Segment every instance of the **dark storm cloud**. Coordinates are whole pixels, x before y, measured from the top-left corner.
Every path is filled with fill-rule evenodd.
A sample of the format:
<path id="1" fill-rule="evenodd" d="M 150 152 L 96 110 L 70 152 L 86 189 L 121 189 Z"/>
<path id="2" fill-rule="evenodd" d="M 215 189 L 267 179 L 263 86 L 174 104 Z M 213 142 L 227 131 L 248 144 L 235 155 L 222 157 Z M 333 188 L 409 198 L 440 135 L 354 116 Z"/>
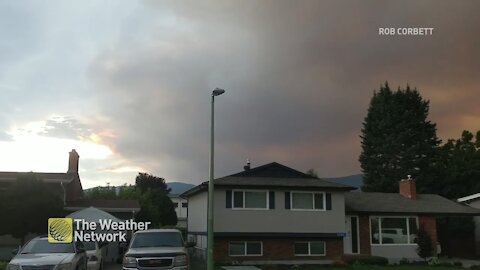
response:
<path id="1" fill-rule="evenodd" d="M 304 171 L 315 167 L 320 175 L 331 176 L 358 173 L 359 137 L 361 126 L 372 93 L 387 79 L 393 87 L 409 85 L 418 87 L 424 97 L 431 100 L 431 119 L 439 124 L 440 135 L 459 134 L 458 119 L 478 112 L 475 90 L 479 85 L 480 56 L 478 31 L 480 6 L 472 1 L 459 2 L 449 1 L 396 2 L 392 1 L 215 1 L 201 2 L 193 1 L 159 2 L 145 2 L 145 9 L 150 12 L 136 22 L 149 28 L 126 28 L 118 46 L 99 55 L 92 64 L 89 75 L 100 93 L 99 100 L 117 135 L 112 144 L 116 151 L 134 162 L 145 164 L 154 173 L 167 177 L 196 182 L 208 176 L 209 94 L 214 87 L 226 88 L 227 93 L 217 98 L 216 109 L 217 175 L 234 172 L 241 168 L 245 158 L 251 158 L 254 166 L 273 161 L 280 161 Z M 378 35 L 378 27 L 435 27 L 434 35 L 423 37 L 386 37 Z M 462 104 L 458 110 L 452 103 Z M 464 126 L 474 128 L 471 123 Z"/>

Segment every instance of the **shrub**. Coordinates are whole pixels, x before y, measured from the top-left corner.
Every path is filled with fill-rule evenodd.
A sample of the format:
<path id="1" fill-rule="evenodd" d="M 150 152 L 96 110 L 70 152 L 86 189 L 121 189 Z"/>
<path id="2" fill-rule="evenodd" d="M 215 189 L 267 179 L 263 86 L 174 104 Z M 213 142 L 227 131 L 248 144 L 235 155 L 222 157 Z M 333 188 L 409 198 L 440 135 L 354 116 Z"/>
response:
<path id="1" fill-rule="evenodd" d="M 376 256 L 356 256 L 352 257 L 349 257 L 345 259 L 346 263 L 351 265 L 352 264 L 371 265 L 376 265 L 380 266 L 387 265 L 388 263 L 388 259 L 384 257 Z"/>
<path id="2" fill-rule="evenodd" d="M 0 270 L 5 270 L 7 265 L 7 262 L 1 261 L 0 262 Z"/>
<path id="3" fill-rule="evenodd" d="M 433 249 L 431 237 L 430 236 L 426 231 L 423 225 L 424 224 L 422 224 L 419 229 L 417 235 L 417 245 L 418 243 L 417 253 L 419 256 L 425 260 L 429 257 L 431 257 L 433 253 Z"/>

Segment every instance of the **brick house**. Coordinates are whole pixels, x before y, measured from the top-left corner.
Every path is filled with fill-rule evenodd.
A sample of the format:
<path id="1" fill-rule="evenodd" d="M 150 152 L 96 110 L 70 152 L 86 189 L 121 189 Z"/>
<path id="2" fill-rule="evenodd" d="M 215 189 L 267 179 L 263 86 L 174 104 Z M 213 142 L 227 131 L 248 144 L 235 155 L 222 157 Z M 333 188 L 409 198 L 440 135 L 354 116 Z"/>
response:
<path id="1" fill-rule="evenodd" d="M 477 194 L 474 194 L 457 199 L 458 202 L 469 205 L 470 206 L 475 208 L 480 209 L 480 193 L 475 193 Z M 478 216 L 474 218 L 475 228 L 475 237 L 474 241 L 475 249 L 475 256 L 480 259 L 480 216 Z"/>
<path id="2" fill-rule="evenodd" d="M 415 242 L 416 234 L 419 228 L 423 227 L 430 236 L 433 243 L 434 254 L 439 253 L 436 221 L 436 217 L 447 216 L 471 216 L 480 215 L 479 210 L 457 203 L 435 194 L 417 194 L 414 179 L 406 179 L 399 182 L 399 193 L 370 193 L 352 192 L 345 195 L 346 215 L 346 227 L 345 248 L 346 254 L 357 254 L 382 256 L 394 260 L 399 260 L 403 258 L 412 259 L 419 259 L 416 252 L 417 246 Z"/>
<path id="3" fill-rule="evenodd" d="M 84 198 L 82 185 L 78 171 L 79 165 L 79 154 L 73 149 L 69 154 L 68 165 L 68 169 L 66 173 L 38 172 L 31 172 L 39 179 L 46 183 L 51 191 L 63 200 L 66 213 L 70 213 L 79 210 L 92 207 L 108 212 L 121 219 L 131 219 L 136 212 L 140 211 L 140 206 L 137 200 L 93 200 Z M 0 235 L 0 260 L 8 260 L 12 256 L 11 251 L 12 247 L 17 247 L 20 243 L 20 239 L 13 238 L 11 235 Z M 6 192 L 9 186 L 26 172 L 6 172 L 4 171 L 0 173 L 0 192 Z M 28 238 L 35 237 L 30 234 Z"/>
<path id="4" fill-rule="evenodd" d="M 247 165 L 244 171 L 224 177 L 215 179 L 214 206 L 214 257 L 217 262 L 252 264 L 327 264 L 341 260 L 347 255 L 378 255 L 394 260 L 404 258 L 417 259 L 415 239 L 419 226 L 423 226 L 436 243 L 436 215 L 480 215 L 480 211 L 456 203 L 437 195 L 415 194 L 415 182 L 411 179 L 400 181 L 400 193 L 372 193 L 350 192 L 353 187 L 323 180 L 295 170 L 286 166 L 274 162 L 254 168 Z M 188 201 L 187 233 L 190 240 L 196 242 L 197 250 L 205 250 L 206 246 L 208 190 L 207 181 L 182 194 Z"/>

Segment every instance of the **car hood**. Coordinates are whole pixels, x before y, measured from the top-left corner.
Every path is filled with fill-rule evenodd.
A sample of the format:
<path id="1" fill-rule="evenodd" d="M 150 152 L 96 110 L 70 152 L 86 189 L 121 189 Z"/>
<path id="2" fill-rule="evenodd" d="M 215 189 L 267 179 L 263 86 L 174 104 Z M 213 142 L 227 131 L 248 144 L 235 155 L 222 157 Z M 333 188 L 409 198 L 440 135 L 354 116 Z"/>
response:
<path id="1" fill-rule="evenodd" d="M 185 248 L 183 247 L 143 247 L 141 248 L 130 248 L 127 252 L 125 256 L 137 257 L 152 256 L 163 256 L 185 254 L 187 253 Z"/>
<path id="2" fill-rule="evenodd" d="M 11 264 L 30 265 L 55 265 L 63 263 L 68 263 L 72 261 L 75 254 L 71 253 L 39 253 L 37 254 L 17 254 L 10 262 Z"/>

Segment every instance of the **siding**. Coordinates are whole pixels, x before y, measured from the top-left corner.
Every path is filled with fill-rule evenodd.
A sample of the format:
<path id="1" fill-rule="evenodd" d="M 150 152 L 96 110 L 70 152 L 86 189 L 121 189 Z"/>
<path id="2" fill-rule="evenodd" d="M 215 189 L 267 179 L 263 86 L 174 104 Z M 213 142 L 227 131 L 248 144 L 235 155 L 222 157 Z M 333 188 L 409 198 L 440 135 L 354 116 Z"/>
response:
<path id="1" fill-rule="evenodd" d="M 207 216 L 208 196 L 208 192 L 201 192 L 189 198 L 188 203 L 188 215 L 187 219 L 188 229 L 189 232 L 207 232 Z"/>
<path id="2" fill-rule="evenodd" d="M 332 210 L 328 211 L 293 211 L 285 208 L 285 191 L 293 192 L 296 190 L 275 190 L 275 209 L 263 210 L 235 210 L 226 208 L 226 189 L 220 188 L 215 191 L 215 232 L 266 232 L 311 233 L 345 233 L 345 215 L 344 192 L 330 192 L 332 195 Z"/>

